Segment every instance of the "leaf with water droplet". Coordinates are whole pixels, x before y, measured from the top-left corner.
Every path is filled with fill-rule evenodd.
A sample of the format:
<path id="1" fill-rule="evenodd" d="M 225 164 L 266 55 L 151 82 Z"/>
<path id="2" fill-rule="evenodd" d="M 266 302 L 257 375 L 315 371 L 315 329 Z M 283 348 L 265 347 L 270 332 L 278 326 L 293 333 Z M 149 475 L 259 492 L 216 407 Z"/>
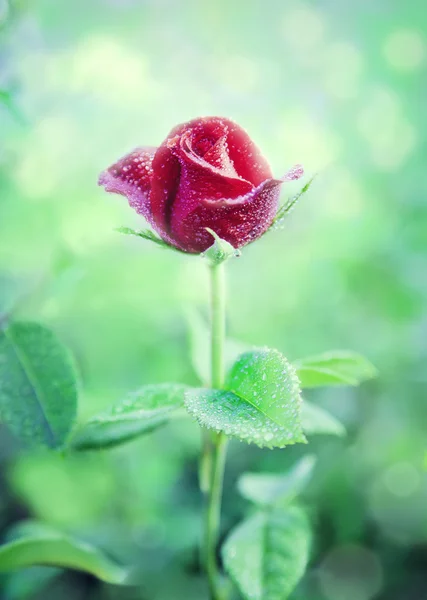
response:
<path id="1" fill-rule="evenodd" d="M 264 348 L 242 354 L 232 367 L 226 382 L 226 391 L 203 389 L 189 389 L 185 395 L 185 404 L 190 414 L 197 418 L 201 425 L 256 444 L 261 447 L 281 447 L 300 442 L 305 442 L 300 419 L 301 401 L 299 383 L 294 368 L 278 350 Z"/>
<path id="2" fill-rule="evenodd" d="M 6 425 L 21 442 L 28 447 L 47 446 L 51 448 L 58 448 L 62 447 L 73 425 L 76 415 L 78 390 L 76 373 L 73 360 L 69 352 L 49 329 L 37 323 L 15 322 L 0 331 L 0 422 Z"/>
<path id="3" fill-rule="evenodd" d="M 222 555 L 225 569 L 238 587 L 245 600 L 286 600 L 304 574 L 308 562 L 311 539 L 310 527 L 307 518 L 300 508 L 294 506 L 286 508 L 276 508 L 256 513 L 233 530 L 222 548 Z"/>
<path id="4" fill-rule="evenodd" d="M 184 391 L 188 389 L 186 385 L 165 383 L 167 384 L 147 385 L 141 388 L 99 415 L 93 417 L 75 433 L 69 444 L 74 450 L 92 450 L 112 447 L 129 441 L 139 436 L 150 432 L 167 423 L 173 415 L 183 405 Z"/>
<path id="5" fill-rule="evenodd" d="M 290 470 L 285 473 L 274 474 L 256 473 L 246 473 L 241 476 L 238 482 L 238 489 L 242 496 L 258 505 L 267 506 L 289 504 L 306 486 L 310 480 L 316 463 L 316 457 L 313 455 L 307 455 L 298 461 Z"/>
<path id="6" fill-rule="evenodd" d="M 350 351 L 337 350 L 325 353 L 300 359 L 294 362 L 302 388 L 306 388 L 339 385 L 350 385 L 355 386 L 367 380 L 374 378 L 377 374 L 377 370 L 368 359 L 357 353 Z"/>
<path id="7" fill-rule="evenodd" d="M 103 554 L 103 553 L 88 543 L 74 539 L 59 532 L 47 531 L 28 537 L 24 537 L 12 542 L 0 546 L 0 572 L 5 572 L 37 565 L 54 566 L 84 571 L 108 583 L 117 585 L 126 584 L 128 577 L 128 572 Z"/>
<path id="8" fill-rule="evenodd" d="M 322 408 L 304 399 L 302 409 L 302 424 L 304 432 L 309 436 L 314 434 L 335 435 L 341 437 L 346 436 L 346 430 L 343 424 L 338 419 Z"/>

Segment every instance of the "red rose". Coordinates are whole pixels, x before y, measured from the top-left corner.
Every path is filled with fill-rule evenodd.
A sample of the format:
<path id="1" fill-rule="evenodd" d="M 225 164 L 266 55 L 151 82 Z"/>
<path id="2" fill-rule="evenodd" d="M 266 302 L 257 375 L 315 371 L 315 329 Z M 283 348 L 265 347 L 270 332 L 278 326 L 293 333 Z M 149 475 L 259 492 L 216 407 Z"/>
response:
<path id="1" fill-rule="evenodd" d="M 217 117 L 207 117 L 193 120 L 175 127 L 159 148 L 145 147 L 137 148 L 101 174 L 98 182 L 109 192 L 117 193 L 127 197 L 130 205 L 145 218 L 166 242 L 186 252 L 197 253 L 204 251 L 214 243 L 211 234 L 206 231 L 206 226 L 238 249 L 261 236 L 271 224 L 277 211 L 280 187 L 284 181 L 299 178 L 303 172 L 302 167 L 296 166 L 281 179 L 273 178 L 269 165 L 244 130 L 228 119 Z"/>

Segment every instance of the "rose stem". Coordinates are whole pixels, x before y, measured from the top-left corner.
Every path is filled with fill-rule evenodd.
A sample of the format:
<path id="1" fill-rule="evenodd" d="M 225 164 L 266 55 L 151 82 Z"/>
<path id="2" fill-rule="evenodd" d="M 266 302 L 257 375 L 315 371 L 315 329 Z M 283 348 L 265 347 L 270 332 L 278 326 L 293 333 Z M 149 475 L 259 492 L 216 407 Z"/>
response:
<path id="1" fill-rule="evenodd" d="M 211 600 L 223 600 L 223 595 L 221 591 L 220 576 L 216 555 L 220 530 L 220 517 L 227 439 L 223 433 L 212 432 L 210 447 L 206 443 L 204 452 L 210 455 L 210 483 L 206 492 L 205 537 L 205 551 L 204 558 L 210 593 Z M 211 337 L 211 386 L 215 389 L 222 389 L 224 382 L 224 356 L 225 334 L 225 284 L 224 263 L 218 265 L 210 266 Z"/>

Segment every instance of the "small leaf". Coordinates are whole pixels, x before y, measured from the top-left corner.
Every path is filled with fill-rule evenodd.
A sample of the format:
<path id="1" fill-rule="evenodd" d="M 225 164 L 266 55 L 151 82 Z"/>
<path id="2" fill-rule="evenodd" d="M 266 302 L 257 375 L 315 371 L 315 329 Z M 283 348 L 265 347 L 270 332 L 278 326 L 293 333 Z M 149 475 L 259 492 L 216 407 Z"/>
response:
<path id="1" fill-rule="evenodd" d="M 187 313 L 187 319 L 189 330 L 191 359 L 193 368 L 201 383 L 207 386 L 210 384 L 210 333 L 208 324 L 199 312 L 195 310 Z M 225 357 L 224 357 L 227 372 L 240 355 L 251 348 L 242 342 L 228 338 L 225 342 Z"/>
<path id="2" fill-rule="evenodd" d="M 181 253 L 185 253 L 184 252 L 173 246 L 169 244 L 149 229 L 139 230 L 134 230 L 131 228 L 123 226 L 116 228 L 116 231 L 128 235 L 133 235 L 144 239 L 153 242 L 161 247 L 176 251 Z"/>
<path id="3" fill-rule="evenodd" d="M 100 415 L 94 417 L 77 431 L 73 437 L 70 444 L 73 449 L 80 450 L 91 450 L 112 447 L 129 441 L 143 434 L 148 433 L 167 423 L 173 412 L 182 407 L 184 395 L 187 386 L 179 384 L 159 384 L 144 386 Z"/>
<path id="4" fill-rule="evenodd" d="M 209 247 L 206 251 L 201 254 L 202 257 L 206 258 L 211 266 L 216 266 L 222 263 L 232 257 L 239 257 L 241 254 L 240 250 L 236 249 L 228 242 L 219 237 L 213 230 L 209 228 L 204 228 L 213 236 L 214 240 L 213 245 Z"/>
<path id="5" fill-rule="evenodd" d="M 308 191 L 312 183 L 316 176 L 315 174 L 303 187 L 296 195 L 288 199 L 285 204 L 280 207 L 277 212 L 273 222 L 269 229 L 280 229 L 283 225 L 286 218 L 290 212 L 295 206 L 303 194 L 304 194 Z"/>
<path id="6" fill-rule="evenodd" d="M 325 353 L 301 359 L 294 362 L 301 385 L 301 387 L 305 388 L 336 385 L 350 385 L 355 386 L 376 376 L 377 372 L 376 368 L 365 358 L 359 354 L 349 351 L 331 351 Z"/>
<path id="7" fill-rule="evenodd" d="M 125 584 L 128 574 L 125 570 L 104 555 L 94 547 L 86 543 L 58 533 L 22 538 L 0 546 L 0 572 L 6 572 L 17 569 L 33 566 L 52 566 L 79 570 L 89 573 L 106 582 L 114 584 Z"/>
<path id="8" fill-rule="evenodd" d="M 327 411 L 320 407 L 305 400 L 304 399 L 302 407 L 302 426 L 305 433 L 309 436 L 315 434 L 335 435 L 341 437 L 346 436 L 346 430 L 343 424 Z"/>
<path id="9" fill-rule="evenodd" d="M 306 486 L 311 478 L 317 458 L 313 455 L 307 455 L 300 460 L 287 472 L 283 474 L 279 474 L 247 473 L 241 476 L 238 482 L 238 489 L 242 496 L 255 503 L 264 506 L 270 506 L 279 504 L 290 503 Z"/>
<path id="10" fill-rule="evenodd" d="M 259 349 L 241 355 L 231 370 L 226 383 L 227 391 L 204 389 L 191 389 L 185 393 L 185 404 L 189 412 L 196 417 L 201 425 L 220 431 L 245 441 L 254 443 L 261 447 L 283 447 L 287 445 L 305 441 L 300 422 L 300 413 L 301 401 L 298 380 L 292 366 L 277 350 Z"/>
<path id="11" fill-rule="evenodd" d="M 308 562 L 311 536 L 308 522 L 304 513 L 295 506 L 285 509 L 277 508 L 263 512 L 259 512 L 241 524 L 233 531 L 223 547 L 222 554 L 225 568 L 246 600 L 286 600 L 304 574 Z"/>
<path id="12" fill-rule="evenodd" d="M 73 361 L 68 351 L 57 339 L 52 331 L 37 323 L 14 322 L 0 332 L 0 422 L 4 423 L 20 441 L 29 447 L 46 446 L 52 448 L 60 448 L 64 443 L 70 431 L 76 416 L 78 391 Z"/>

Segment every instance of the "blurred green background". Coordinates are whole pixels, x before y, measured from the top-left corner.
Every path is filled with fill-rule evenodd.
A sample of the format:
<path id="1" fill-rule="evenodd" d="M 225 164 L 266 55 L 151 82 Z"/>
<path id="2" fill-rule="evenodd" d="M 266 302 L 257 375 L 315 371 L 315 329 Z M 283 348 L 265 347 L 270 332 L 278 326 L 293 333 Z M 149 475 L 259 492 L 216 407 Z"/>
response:
<path id="1" fill-rule="evenodd" d="M 281 471 L 309 450 L 319 456 L 315 476 L 304 496 L 316 531 L 310 570 L 292 597 L 296 600 L 422 600 L 427 598 L 427 240 L 426 167 L 427 41 L 423 0 L 326 0 L 304 4 L 293 0 L 91 0 L 20 0 L 0 4 L 0 312 L 40 321 L 53 328 L 76 354 L 84 386 L 78 414 L 83 420 L 144 383 L 170 381 L 196 383 L 188 355 L 185 309 L 206 305 L 207 283 L 202 260 L 182 257 L 113 231 L 117 226 L 145 226 L 122 198 L 107 195 L 96 185 L 98 173 L 136 145 L 159 145 L 174 124 L 202 115 L 225 115 L 245 127 L 270 161 L 277 176 L 299 161 L 309 174 L 319 173 L 314 185 L 289 218 L 286 228 L 245 249 L 242 258 L 229 264 L 229 331 L 245 342 L 279 348 L 291 359 L 337 347 L 362 351 L 379 368 L 380 378 L 357 389 L 341 388 L 309 393 L 312 400 L 326 407 L 348 426 L 347 439 L 315 438 L 309 446 L 269 452 L 232 442 L 227 466 L 223 524 L 224 534 L 241 518 L 246 506 L 234 489 L 240 471 Z M 143 590 L 122 591 L 77 573 L 38 569 L 23 571 L 1 581 L 1 599 L 88 600 L 203 600 L 207 595 L 197 562 L 201 502 L 197 485 L 198 427 L 182 420 L 149 436 L 110 452 L 65 458 L 51 455 L 22 455 L 4 428 L 0 432 L 0 534 L 3 541 L 14 524 L 26 518 L 38 518 L 97 543 L 119 560 L 138 562 L 144 574 Z M 298 183 L 284 190 L 284 197 L 298 189 Z"/>

